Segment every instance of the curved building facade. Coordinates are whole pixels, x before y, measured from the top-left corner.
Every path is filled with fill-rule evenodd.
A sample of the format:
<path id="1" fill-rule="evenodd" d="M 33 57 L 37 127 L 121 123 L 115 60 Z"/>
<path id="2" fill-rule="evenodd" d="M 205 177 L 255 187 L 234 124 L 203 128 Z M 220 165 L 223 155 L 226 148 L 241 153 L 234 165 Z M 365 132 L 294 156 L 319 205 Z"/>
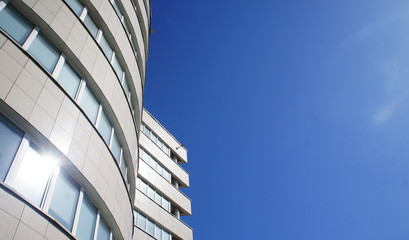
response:
<path id="1" fill-rule="evenodd" d="M 139 132 L 143 110 L 142 106 L 150 23 L 150 6 L 148 0 L 0 0 L 0 239 L 88 239 L 92 240 L 135 239 L 135 203 L 139 201 L 137 191 L 137 173 L 139 161 Z"/>

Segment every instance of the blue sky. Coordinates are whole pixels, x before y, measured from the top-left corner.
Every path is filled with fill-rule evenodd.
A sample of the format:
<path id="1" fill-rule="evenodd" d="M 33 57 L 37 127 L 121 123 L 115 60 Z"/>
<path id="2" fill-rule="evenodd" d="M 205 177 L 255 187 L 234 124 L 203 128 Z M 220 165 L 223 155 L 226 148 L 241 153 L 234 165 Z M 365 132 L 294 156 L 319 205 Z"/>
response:
<path id="1" fill-rule="evenodd" d="M 183 166 L 190 174 L 191 188 L 184 190 L 192 199 L 193 215 L 183 218 L 193 227 L 195 240 L 265 239 L 282 240 L 372 240 L 409 239 L 409 2 L 396 0 L 293 1 L 187 0 L 152 0 L 152 28 L 157 32 L 151 35 L 144 103 L 145 107 L 189 149 L 189 163 Z"/>

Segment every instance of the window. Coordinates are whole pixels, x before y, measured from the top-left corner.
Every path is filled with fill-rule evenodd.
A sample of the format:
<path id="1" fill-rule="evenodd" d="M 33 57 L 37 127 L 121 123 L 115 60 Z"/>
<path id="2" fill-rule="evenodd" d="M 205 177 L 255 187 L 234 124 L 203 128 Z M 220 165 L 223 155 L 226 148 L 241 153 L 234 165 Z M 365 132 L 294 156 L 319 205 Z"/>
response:
<path id="1" fill-rule="evenodd" d="M 162 207 L 168 211 L 170 211 L 170 202 L 164 198 L 162 198 Z"/>
<path id="2" fill-rule="evenodd" d="M 119 142 L 115 134 L 114 135 L 112 139 L 111 148 L 111 150 L 115 157 L 118 163 L 120 161 L 121 149 L 120 143 Z"/>
<path id="3" fill-rule="evenodd" d="M 153 222 L 148 219 L 147 218 L 146 224 L 147 222 L 146 230 L 149 234 L 153 236 L 154 235 L 154 231 L 155 225 Z"/>
<path id="4" fill-rule="evenodd" d="M 171 182 L 171 174 L 166 169 L 162 167 L 158 161 L 148 154 L 144 149 L 140 148 L 139 149 L 139 153 L 142 160 L 148 164 L 158 173 L 162 176 L 169 182 Z"/>
<path id="5" fill-rule="evenodd" d="M 96 38 L 98 31 L 98 27 L 95 23 L 93 19 L 91 18 L 89 14 L 87 14 L 84 19 L 84 23 L 93 36 L 95 38 Z"/>
<path id="6" fill-rule="evenodd" d="M 112 0 L 112 2 L 114 9 L 120 18 L 122 17 L 122 14 L 116 1 L 117 0 Z"/>
<path id="7" fill-rule="evenodd" d="M 99 224 L 98 229 L 97 236 L 96 240 L 109 240 L 110 236 L 110 230 L 104 219 L 103 220 L 102 215 L 99 220 Z"/>
<path id="8" fill-rule="evenodd" d="M 144 230 L 145 230 L 146 224 L 146 219 L 143 215 L 139 214 L 138 215 L 137 222 L 137 226 L 143 229 Z"/>
<path id="9" fill-rule="evenodd" d="M 100 39 L 99 43 L 104 53 L 110 61 L 112 59 L 113 51 L 111 47 L 106 39 L 103 35 L 101 35 L 101 39 Z"/>
<path id="10" fill-rule="evenodd" d="M 99 120 L 98 127 L 97 127 L 99 131 L 103 137 L 106 143 L 109 144 L 112 130 L 112 126 L 108 118 L 103 110 L 102 109 Z"/>
<path id="11" fill-rule="evenodd" d="M 155 230 L 154 237 L 157 239 L 161 240 L 162 234 L 162 229 L 160 227 L 156 226 L 155 225 Z"/>
<path id="12" fill-rule="evenodd" d="M 67 92 L 74 100 L 80 84 L 81 78 L 73 68 L 66 62 L 65 62 L 57 78 L 57 80 L 60 84 Z"/>
<path id="13" fill-rule="evenodd" d="M 80 16 L 84 7 L 79 0 L 65 0 L 67 3 L 78 16 Z"/>
<path id="14" fill-rule="evenodd" d="M 170 201 L 168 200 L 156 191 L 148 184 L 139 178 L 137 178 L 137 182 L 136 186 L 137 188 L 151 199 L 156 202 L 156 203 L 167 211 L 170 212 Z"/>
<path id="15" fill-rule="evenodd" d="M 99 107 L 99 103 L 94 95 L 91 91 L 87 85 L 84 89 L 79 105 L 83 108 L 84 112 L 87 114 L 91 121 L 95 124 L 98 112 Z"/>
<path id="16" fill-rule="evenodd" d="M 58 60 L 61 53 L 50 41 L 42 32 L 39 32 L 30 45 L 28 49 L 28 52 L 47 70 L 51 74 Z"/>
<path id="17" fill-rule="evenodd" d="M 80 187 L 68 173 L 63 170 L 61 170 L 57 180 L 54 192 L 52 198 L 49 210 L 50 215 L 52 216 L 66 228 L 70 231 L 72 230 L 73 223 L 80 191 Z"/>
<path id="18" fill-rule="evenodd" d="M 170 148 L 154 133 L 150 130 L 143 124 L 141 124 L 141 132 L 144 132 L 153 142 L 169 156 L 170 156 Z"/>
<path id="19" fill-rule="evenodd" d="M 16 190 L 24 196 L 35 205 L 39 207 L 42 203 L 45 191 L 50 179 L 51 175 L 55 169 L 55 165 L 52 161 L 52 159 L 42 157 L 38 151 L 38 148 L 34 145 L 30 144 L 27 148 L 23 153 L 20 160 L 19 164 L 16 164 L 17 171 L 13 177 L 12 176 L 11 184 Z"/>
<path id="20" fill-rule="evenodd" d="M 0 12 L 0 28 L 6 32 L 9 35 L 17 42 L 22 46 L 25 41 L 34 28 L 34 24 L 33 24 L 25 17 L 11 4 L 7 4 L 5 8 Z"/>
<path id="21" fill-rule="evenodd" d="M 141 229 L 149 234 L 158 240 L 171 240 L 171 235 L 163 229 L 147 218 L 141 214 L 134 210 L 134 214 L 136 217 L 136 225 Z"/>
<path id="22" fill-rule="evenodd" d="M 77 230 L 75 235 L 78 240 L 93 240 L 94 231 L 96 222 L 97 213 L 97 209 L 88 197 L 88 196 L 84 194 L 84 195 L 80 212 Z"/>
<path id="23" fill-rule="evenodd" d="M 121 171 L 124 177 L 126 178 L 126 174 L 127 168 L 124 158 L 121 159 L 121 163 L 120 165 Z"/>
<path id="24" fill-rule="evenodd" d="M 0 145 L 0 181 L 4 181 L 17 151 L 23 138 L 24 133 L 8 120 L 0 113 L 0 140 L 1 144 Z"/>
<path id="25" fill-rule="evenodd" d="M 112 60 L 112 65 L 119 79 L 122 80 L 123 71 L 121 66 L 119 62 L 116 57 L 115 55 Z"/>
<path id="26" fill-rule="evenodd" d="M 155 195 L 155 199 L 154 197 L 155 202 L 159 205 L 161 205 L 162 196 L 156 192 Z"/>

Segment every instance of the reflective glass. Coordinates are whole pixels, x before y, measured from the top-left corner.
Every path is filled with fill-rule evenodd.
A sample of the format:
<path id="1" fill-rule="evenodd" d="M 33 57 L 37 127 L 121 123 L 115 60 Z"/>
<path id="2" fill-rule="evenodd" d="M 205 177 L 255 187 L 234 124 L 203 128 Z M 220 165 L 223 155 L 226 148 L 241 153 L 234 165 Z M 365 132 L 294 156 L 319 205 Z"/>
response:
<path id="1" fill-rule="evenodd" d="M 162 207 L 168 211 L 170 211 L 170 202 L 164 198 L 162 198 Z"/>
<path id="2" fill-rule="evenodd" d="M 149 165 L 154 169 L 158 168 L 157 167 L 157 162 L 152 158 L 150 158 L 150 160 Z"/>
<path id="3" fill-rule="evenodd" d="M 142 215 L 138 213 L 138 215 L 137 226 L 144 230 L 146 229 L 146 218 Z"/>
<path id="4" fill-rule="evenodd" d="M 161 175 L 163 175 L 163 167 L 161 165 L 157 164 L 157 169 L 156 167 L 157 172 Z"/>
<path id="5" fill-rule="evenodd" d="M 75 98 L 80 82 L 81 78 L 75 70 L 66 62 L 65 62 L 61 70 L 57 79 L 57 80 L 60 84 L 67 92 L 72 98 Z"/>
<path id="6" fill-rule="evenodd" d="M 112 61 L 112 65 L 116 73 L 116 74 L 121 81 L 122 79 L 123 71 L 121 66 L 116 56 L 114 56 Z"/>
<path id="7" fill-rule="evenodd" d="M 117 162 L 121 161 L 120 160 L 121 146 L 115 134 L 114 135 L 112 139 L 111 148 L 111 150 L 115 157 Z"/>
<path id="8" fill-rule="evenodd" d="M 165 169 L 163 169 L 163 174 L 162 174 L 165 179 L 170 182 L 171 180 L 171 174 Z"/>
<path id="9" fill-rule="evenodd" d="M 126 178 L 126 170 L 127 168 L 126 163 L 124 158 L 122 158 L 121 165 L 120 164 L 121 171 L 124 177 Z"/>
<path id="10" fill-rule="evenodd" d="M 19 147 L 21 143 L 24 133 L 13 124 L 1 114 L 0 115 L 0 172 L 0 181 L 4 181 L 12 162 Z"/>
<path id="11" fill-rule="evenodd" d="M 7 5 L 0 13 L 0 28 L 2 29 L 9 35 L 17 42 L 21 45 L 23 44 L 31 32 L 34 28 L 34 24 L 32 23 L 25 17 L 11 4 L 7 4 Z"/>
<path id="12" fill-rule="evenodd" d="M 52 73 L 61 53 L 51 42 L 42 32 L 39 32 L 30 45 L 28 49 L 28 51 L 46 70 L 50 73 Z"/>
<path id="13" fill-rule="evenodd" d="M 155 225 L 155 230 L 154 237 L 157 239 L 161 240 L 162 234 L 162 229 L 159 227 Z"/>
<path id="14" fill-rule="evenodd" d="M 155 199 L 154 197 L 155 202 L 159 204 L 160 206 L 161 204 L 161 202 L 162 196 L 156 192 L 155 193 Z"/>
<path id="15" fill-rule="evenodd" d="M 41 156 L 34 148 L 37 148 L 34 146 L 29 146 L 22 157 L 21 162 L 14 181 L 12 185 L 16 190 L 24 196 L 35 205 L 39 207 L 42 201 L 47 184 L 53 171 L 55 170 L 56 166 L 52 159 L 46 158 Z"/>
<path id="16" fill-rule="evenodd" d="M 97 236 L 96 240 L 109 240 L 110 236 L 110 229 L 109 227 L 106 223 L 102 216 L 100 216 L 98 229 Z"/>
<path id="17" fill-rule="evenodd" d="M 130 95 L 130 91 L 128 86 L 127 81 L 125 78 L 123 82 L 123 87 L 126 94 L 127 100 L 129 96 Z"/>
<path id="18" fill-rule="evenodd" d="M 94 39 L 97 35 L 98 31 L 98 27 L 95 23 L 93 19 L 91 18 L 89 14 L 87 14 L 84 19 L 84 22 L 88 29 L 94 37 Z"/>
<path id="19" fill-rule="evenodd" d="M 49 210 L 50 215 L 53 217 L 61 224 L 70 231 L 72 230 L 73 222 L 77 205 L 79 193 L 80 193 L 80 187 L 76 181 L 64 171 L 62 169 L 56 183 L 51 202 Z"/>
<path id="20" fill-rule="evenodd" d="M 155 191 L 150 187 L 148 185 L 148 191 L 147 195 L 152 199 L 154 199 L 155 195 Z"/>
<path id="21" fill-rule="evenodd" d="M 148 188 L 146 183 L 142 181 L 141 182 L 140 189 L 143 193 L 147 194 L 147 188 Z"/>
<path id="22" fill-rule="evenodd" d="M 99 44 L 101 47 L 104 53 L 110 61 L 112 58 L 113 51 L 112 49 L 105 37 L 102 34 L 101 37 Z"/>
<path id="23" fill-rule="evenodd" d="M 162 240 L 171 240 L 171 235 L 169 233 L 164 230 L 163 229 L 162 236 Z"/>
<path id="24" fill-rule="evenodd" d="M 152 141 L 156 144 L 158 140 L 158 137 L 154 134 L 152 133 L 150 137 Z"/>
<path id="25" fill-rule="evenodd" d="M 146 230 L 149 234 L 153 236 L 154 234 L 154 230 L 155 224 L 151 221 L 148 219 L 147 220 L 147 225 Z"/>
<path id="26" fill-rule="evenodd" d="M 108 118 L 103 110 L 102 109 L 100 116 L 100 117 L 98 125 L 98 129 L 101 134 L 108 145 L 110 143 L 110 139 L 112 128 L 112 126 Z"/>
<path id="27" fill-rule="evenodd" d="M 164 143 L 163 148 L 163 149 L 168 156 L 170 156 L 170 150 Z"/>
<path id="28" fill-rule="evenodd" d="M 114 8 L 116 12 L 121 19 L 122 15 L 122 14 L 119 7 L 117 3 L 117 0 L 113 0 L 112 3 Z"/>
<path id="29" fill-rule="evenodd" d="M 86 86 L 84 89 L 81 99 L 80 104 L 84 111 L 93 123 L 95 123 L 98 112 L 99 107 L 99 103 L 89 88 L 89 87 Z"/>
<path id="30" fill-rule="evenodd" d="M 65 0 L 67 3 L 78 16 L 80 16 L 82 11 L 84 7 L 80 1 L 78 0 Z"/>
<path id="31" fill-rule="evenodd" d="M 84 195 L 79 216 L 78 225 L 76 232 L 76 238 L 79 240 L 92 240 L 93 238 L 96 220 L 97 213 L 97 209 L 88 197 L 88 196 L 84 194 Z"/>

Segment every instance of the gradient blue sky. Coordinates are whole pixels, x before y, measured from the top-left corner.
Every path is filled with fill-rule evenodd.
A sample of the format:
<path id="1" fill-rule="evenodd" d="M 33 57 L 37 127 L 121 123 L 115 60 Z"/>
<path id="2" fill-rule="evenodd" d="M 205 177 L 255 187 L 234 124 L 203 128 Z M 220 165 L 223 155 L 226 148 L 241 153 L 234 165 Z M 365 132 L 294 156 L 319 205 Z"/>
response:
<path id="1" fill-rule="evenodd" d="M 183 166 L 191 175 L 191 188 L 184 190 L 192 199 L 193 215 L 182 218 L 194 228 L 195 240 L 271 239 L 276 240 L 409 240 L 409 2 L 405 0 L 312 0 L 308 1 L 176 0 L 152 0 L 152 28 L 157 32 L 151 35 L 144 106 L 189 149 L 189 163 Z"/>

